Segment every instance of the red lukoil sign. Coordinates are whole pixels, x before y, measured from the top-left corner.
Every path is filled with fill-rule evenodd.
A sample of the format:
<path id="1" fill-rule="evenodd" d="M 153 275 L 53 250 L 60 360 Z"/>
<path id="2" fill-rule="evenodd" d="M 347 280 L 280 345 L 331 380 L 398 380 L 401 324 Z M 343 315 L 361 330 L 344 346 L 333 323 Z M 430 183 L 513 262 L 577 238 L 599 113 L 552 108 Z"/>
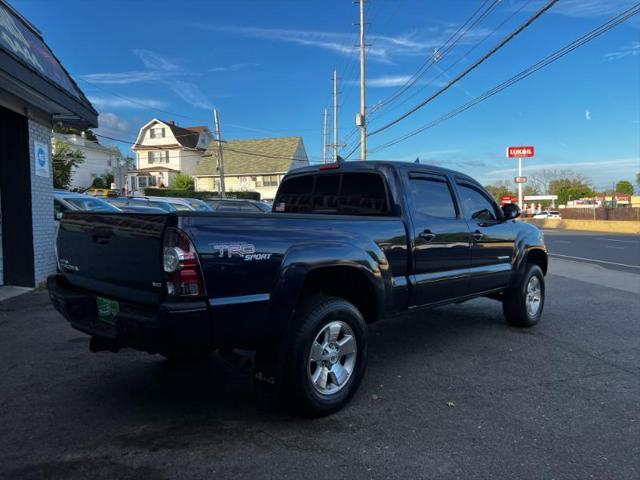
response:
<path id="1" fill-rule="evenodd" d="M 514 146 L 510 147 L 507 147 L 506 153 L 508 158 L 522 158 L 533 157 L 535 152 L 534 146 Z"/>

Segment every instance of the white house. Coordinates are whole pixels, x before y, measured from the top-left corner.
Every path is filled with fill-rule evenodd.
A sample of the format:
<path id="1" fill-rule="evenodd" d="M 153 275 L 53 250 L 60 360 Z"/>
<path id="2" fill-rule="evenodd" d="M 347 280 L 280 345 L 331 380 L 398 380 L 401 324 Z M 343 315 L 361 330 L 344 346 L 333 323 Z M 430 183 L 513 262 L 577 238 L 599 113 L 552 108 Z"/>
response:
<path id="1" fill-rule="evenodd" d="M 207 126 L 180 127 L 172 121 L 162 121 L 158 119 L 153 119 L 142 127 L 132 148 L 136 152 L 137 169 L 129 172 L 128 187 L 128 192 L 136 192 L 148 187 L 172 187 L 174 177 L 179 173 L 193 175 L 198 164 L 203 154 L 213 140 L 213 136 Z"/>
<path id="2" fill-rule="evenodd" d="M 85 189 L 89 188 L 97 177 L 103 177 L 107 174 L 114 174 L 115 169 L 119 167 L 122 157 L 120 150 L 114 146 L 105 146 L 95 141 L 88 139 L 83 135 L 54 133 L 52 140 L 53 148 L 53 152 L 55 152 L 57 142 L 65 143 L 75 150 L 81 151 L 84 156 L 84 162 L 72 171 L 72 175 L 70 189 Z"/>

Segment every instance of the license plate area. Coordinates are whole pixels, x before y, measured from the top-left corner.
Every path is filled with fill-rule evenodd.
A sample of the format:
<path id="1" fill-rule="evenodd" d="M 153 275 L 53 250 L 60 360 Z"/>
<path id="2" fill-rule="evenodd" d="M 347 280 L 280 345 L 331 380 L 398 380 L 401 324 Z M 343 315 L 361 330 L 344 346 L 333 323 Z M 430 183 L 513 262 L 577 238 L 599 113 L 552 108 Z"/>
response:
<path id="1" fill-rule="evenodd" d="M 98 319 L 102 322 L 107 323 L 113 326 L 117 325 L 116 324 L 116 318 L 120 311 L 119 302 L 107 298 L 101 297 L 96 297 L 96 303 L 98 315 Z"/>

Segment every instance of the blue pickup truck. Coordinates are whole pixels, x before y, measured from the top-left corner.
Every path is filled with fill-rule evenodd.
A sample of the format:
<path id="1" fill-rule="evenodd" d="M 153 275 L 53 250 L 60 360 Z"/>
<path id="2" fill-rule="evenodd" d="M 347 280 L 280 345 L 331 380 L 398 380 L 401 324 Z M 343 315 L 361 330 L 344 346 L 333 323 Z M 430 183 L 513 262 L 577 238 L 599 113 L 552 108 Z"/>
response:
<path id="1" fill-rule="evenodd" d="M 514 220 L 520 213 L 516 204 L 499 207 L 481 185 L 465 174 L 431 166 L 409 163 L 368 161 L 335 163 L 298 169 L 287 174 L 280 185 L 271 213 L 233 213 L 179 212 L 160 214 L 69 212 L 61 221 L 58 247 L 60 273 L 47 279 L 52 303 L 75 328 L 90 335 L 91 351 L 132 348 L 173 358 L 208 354 L 217 349 L 255 349 L 254 376 L 256 382 L 277 390 L 296 407 L 311 415 L 326 415 L 344 406 L 357 389 L 366 369 L 368 324 L 410 310 L 426 316 L 430 307 L 486 296 L 501 302 L 507 323 L 526 328 L 538 323 L 543 309 L 548 258 L 541 232 L 536 227 Z"/>

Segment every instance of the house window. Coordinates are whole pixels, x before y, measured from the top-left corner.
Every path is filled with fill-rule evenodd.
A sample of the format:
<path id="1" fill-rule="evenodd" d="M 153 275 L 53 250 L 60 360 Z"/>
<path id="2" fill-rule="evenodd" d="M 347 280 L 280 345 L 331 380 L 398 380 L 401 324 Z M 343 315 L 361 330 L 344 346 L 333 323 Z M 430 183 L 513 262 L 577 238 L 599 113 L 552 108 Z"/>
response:
<path id="1" fill-rule="evenodd" d="M 165 133 L 165 128 L 161 128 L 157 127 L 158 128 L 151 128 L 150 131 L 150 138 L 165 138 L 166 134 Z"/>
<path id="2" fill-rule="evenodd" d="M 148 176 L 144 175 L 146 176 L 138 176 L 137 179 L 138 189 L 156 186 L 157 182 L 156 183 L 156 178 L 153 176 Z"/>
<path id="3" fill-rule="evenodd" d="M 256 186 L 259 187 L 277 187 L 279 183 L 279 176 L 277 175 L 266 175 L 258 177 L 257 176 Z"/>
<path id="4" fill-rule="evenodd" d="M 161 163 L 169 163 L 169 151 L 168 150 L 164 151 L 148 151 L 148 164 Z"/>

